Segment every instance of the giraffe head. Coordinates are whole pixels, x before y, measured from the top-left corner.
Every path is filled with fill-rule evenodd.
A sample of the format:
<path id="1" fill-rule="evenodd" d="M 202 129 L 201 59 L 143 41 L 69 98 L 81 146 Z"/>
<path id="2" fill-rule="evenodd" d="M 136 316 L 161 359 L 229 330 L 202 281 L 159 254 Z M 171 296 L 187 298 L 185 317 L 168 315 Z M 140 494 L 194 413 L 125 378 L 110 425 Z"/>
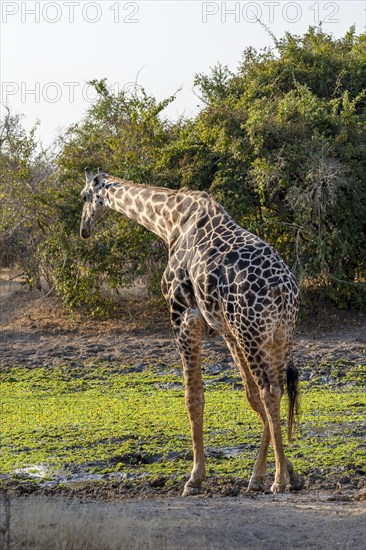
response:
<path id="1" fill-rule="evenodd" d="M 84 203 L 80 228 L 80 234 L 83 239 L 87 239 L 93 233 L 96 224 L 107 212 L 108 208 L 106 198 L 103 196 L 102 191 L 106 184 L 106 179 L 107 175 L 99 168 L 96 176 L 93 175 L 89 168 L 85 168 L 86 183 L 84 188 L 81 193 Z"/>

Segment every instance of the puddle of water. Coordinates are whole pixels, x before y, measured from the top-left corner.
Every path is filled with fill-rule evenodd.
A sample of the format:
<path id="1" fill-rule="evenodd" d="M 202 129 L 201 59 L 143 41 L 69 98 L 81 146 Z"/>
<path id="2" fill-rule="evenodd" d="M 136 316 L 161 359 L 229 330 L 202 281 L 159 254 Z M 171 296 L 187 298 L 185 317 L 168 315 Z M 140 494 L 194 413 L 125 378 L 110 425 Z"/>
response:
<path id="1" fill-rule="evenodd" d="M 342 422 L 335 425 L 322 427 L 323 426 L 312 426 L 308 428 L 308 432 L 310 436 L 315 437 L 315 436 L 324 438 L 329 437 L 336 434 L 341 434 L 345 437 L 364 437 L 366 429 L 366 423 L 356 422 Z"/>
<path id="2" fill-rule="evenodd" d="M 240 445 L 227 447 L 221 447 L 219 448 L 208 446 L 205 449 L 205 454 L 212 457 L 217 458 L 235 458 L 243 454 L 245 451 L 254 449 L 258 448 L 254 445 L 250 444 L 244 444 Z"/>
<path id="3" fill-rule="evenodd" d="M 59 484 L 77 487 L 85 485 L 89 483 L 101 481 L 115 481 L 119 482 L 129 480 L 135 480 L 140 479 L 146 476 L 147 472 L 139 472 L 135 474 L 128 472 L 92 473 L 87 472 L 91 465 L 80 465 L 75 473 L 68 472 L 67 469 L 56 471 L 45 464 L 32 464 L 25 467 L 16 469 L 13 473 L 23 478 L 38 480 L 45 486 L 54 486 Z M 248 444 L 216 448 L 207 446 L 206 451 L 207 455 L 219 458 L 235 458 L 241 455 L 247 450 L 256 449 L 256 445 Z M 182 453 L 177 453 L 178 458 L 181 454 L 184 458 L 187 452 Z M 169 456 L 165 458 L 169 461 Z M 11 475 L 5 477 L 11 478 Z M 171 459 L 176 458 L 174 455 Z"/>
<path id="4" fill-rule="evenodd" d="M 325 438 L 330 436 L 331 434 L 330 430 L 324 427 L 310 427 L 309 430 L 309 435 L 312 437 L 320 437 Z"/>
<path id="5" fill-rule="evenodd" d="M 65 485 L 80 486 L 93 482 L 105 480 L 116 481 L 132 480 L 144 477 L 145 473 L 132 474 L 128 472 L 114 472 L 105 474 L 91 473 L 86 473 L 81 467 L 78 473 L 71 474 L 56 472 L 51 473 L 49 468 L 44 464 L 33 464 L 28 466 L 14 470 L 13 473 L 23 478 L 30 478 L 42 482 L 42 485 L 49 486 L 53 486 L 61 484 Z M 5 474 L 1 476 L 4 479 L 11 478 L 11 474 L 7 475 Z"/>
<path id="6" fill-rule="evenodd" d="M 243 454 L 246 450 L 251 449 L 255 449 L 256 447 L 257 446 L 250 444 L 246 444 L 248 445 L 241 445 L 230 447 L 223 447 L 221 450 L 225 458 L 235 458 Z"/>
<path id="7" fill-rule="evenodd" d="M 15 470 L 14 471 L 15 474 L 25 476 L 31 477 L 35 479 L 42 479 L 46 477 L 48 475 L 49 471 L 46 465 L 44 464 L 34 464 L 23 468 L 19 468 Z"/>

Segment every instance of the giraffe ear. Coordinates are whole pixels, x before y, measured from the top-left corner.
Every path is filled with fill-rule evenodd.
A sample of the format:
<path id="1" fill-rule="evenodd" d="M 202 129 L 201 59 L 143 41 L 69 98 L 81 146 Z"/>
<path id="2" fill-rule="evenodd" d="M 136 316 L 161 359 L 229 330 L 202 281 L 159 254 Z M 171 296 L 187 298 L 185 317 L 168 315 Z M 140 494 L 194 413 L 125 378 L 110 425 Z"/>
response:
<path id="1" fill-rule="evenodd" d="M 85 168 L 85 173 L 86 183 L 88 183 L 93 179 L 93 175 L 89 167 Z"/>

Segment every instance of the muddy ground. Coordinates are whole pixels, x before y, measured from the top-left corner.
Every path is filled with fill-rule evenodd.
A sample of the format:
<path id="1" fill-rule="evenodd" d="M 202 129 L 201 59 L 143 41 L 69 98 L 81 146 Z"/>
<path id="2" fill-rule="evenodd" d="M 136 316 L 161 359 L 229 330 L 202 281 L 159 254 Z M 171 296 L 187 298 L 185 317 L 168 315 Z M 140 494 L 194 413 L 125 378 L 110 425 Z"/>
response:
<path id="1" fill-rule="evenodd" d="M 21 485 L 11 490 L 11 504 L 12 548 L 125 548 L 175 549 L 284 548 L 364 549 L 366 545 L 365 495 L 355 500 L 363 480 L 357 479 L 344 486 L 323 487 L 315 482 L 298 494 L 249 496 L 234 487 L 217 487 L 212 480 L 204 497 L 185 499 L 173 497 L 181 488 L 173 488 L 168 494 L 160 487 L 146 488 L 139 492 L 119 492 L 117 487 L 108 487 L 106 491 L 83 487 L 77 490 L 45 491 L 25 496 L 29 492 Z M 80 315 L 71 318 L 61 311 L 55 300 L 36 291 L 30 292 L 9 272 L 3 272 L 0 281 L 1 346 L 0 366 L 23 365 L 31 368 L 62 365 L 76 366 L 86 361 L 122 362 L 136 367 L 154 363 L 164 366 L 179 365 L 179 358 L 173 341 L 166 309 L 146 309 L 146 298 L 125 298 L 117 319 L 105 321 L 91 321 Z M 294 359 L 304 379 L 311 379 L 313 367 L 324 364 L 323 375 L 325 383 L 332 379 L 331 364 L 337 361 L 347 364 L 366 363 L 366 314 L 345 311 L 341 312 L 319 306 L 318 310 L 300 321 L 294 348 Z M 205 369 L 231 361 L 223 342 L 216 338 L 203 342 Z M 58 542 L 68 537 L 71 541 L 68 545 Z M 88 543 L 82 537 L 87 533 L 92 534 Z"/>

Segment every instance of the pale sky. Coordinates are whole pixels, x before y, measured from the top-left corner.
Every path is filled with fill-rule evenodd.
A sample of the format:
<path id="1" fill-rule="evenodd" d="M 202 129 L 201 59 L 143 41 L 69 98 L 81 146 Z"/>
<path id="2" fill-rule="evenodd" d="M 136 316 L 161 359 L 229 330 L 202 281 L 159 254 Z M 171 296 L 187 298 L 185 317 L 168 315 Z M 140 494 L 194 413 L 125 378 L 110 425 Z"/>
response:
<path id="1" fill-rule="evenodd" d="M 175 102 L 166 110 L 166 116 L 175 119 L 180 115 L 191 116 L 197 113 L 199 101 L 192 90 L 195 73 L 206 72 L 219 61 L 235 71 L 241 59 L 243 50 L 249 46 L 259 49 L 274 44 L 269 34 L 256 20 L 257 16 L 278 39 L 287 31 L 302 35 L 310 25 L 316 25 L 321 19 L 324 30 L 339 38 L 354 24 L 358 34 L 366 31 L 366 0 L 320 1 L 273 1 L 219 2 L 152 0 L 129 2 L 101 0 L 95 2 L 87 0 L 0 1 L 1 102 L 10 106 L 14 111 L 25 115 L 24 124 L 29 129 L 38 119 L 41 123 L 37 136 L 48 146 L 69 124 L 80 120 L 93 98 L 91 89 L 85 85 L 88 80 L 105 77 L 115 90 L 138 80 L 147 92 L 161 99 L 169 96 L 182 86 Z"/>

